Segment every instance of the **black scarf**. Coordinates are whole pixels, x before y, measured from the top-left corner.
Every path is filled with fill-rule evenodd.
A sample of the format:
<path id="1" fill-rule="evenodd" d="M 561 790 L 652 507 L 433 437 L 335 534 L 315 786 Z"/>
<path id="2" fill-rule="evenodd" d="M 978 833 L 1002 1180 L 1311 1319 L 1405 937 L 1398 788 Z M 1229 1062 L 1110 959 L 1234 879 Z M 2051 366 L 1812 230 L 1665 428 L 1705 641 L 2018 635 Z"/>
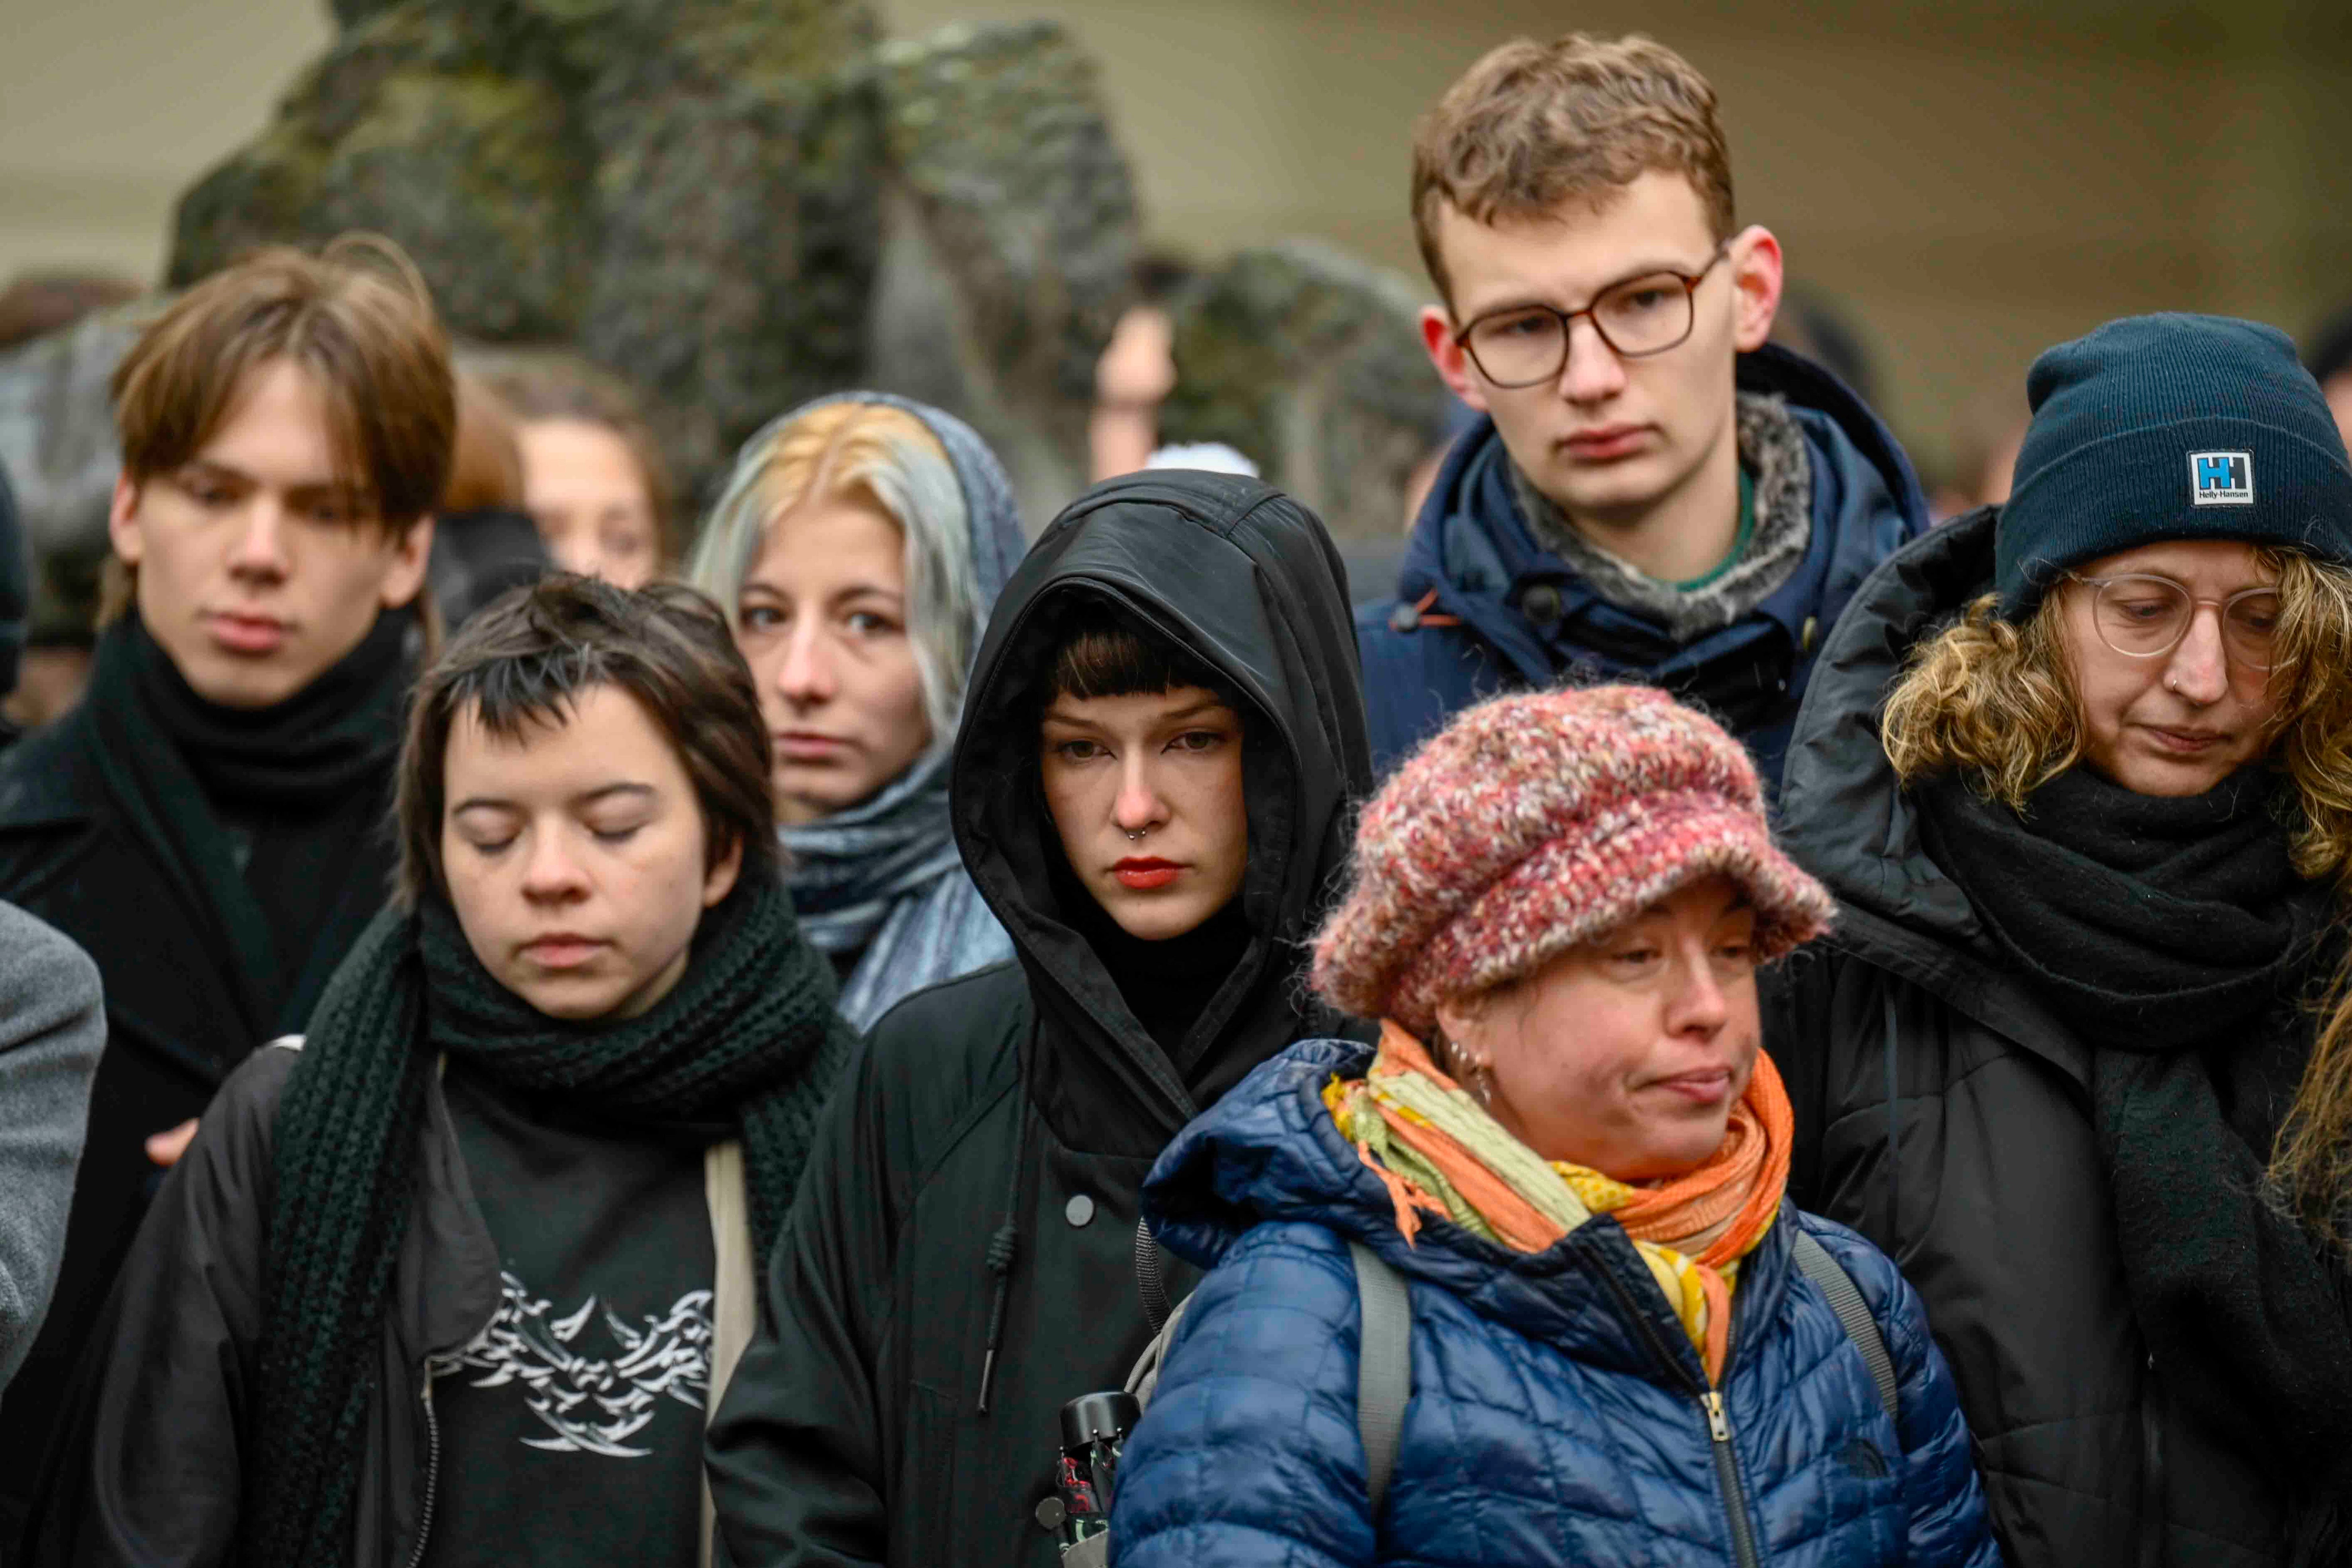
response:
<path id="1" fill-rule="evenodd" d="M 2326 973 L 2328 894 L 2296 877 L 2289 859 L 2286 785 L 2266 768 L 2243 769 L 2200 797 L 2140 796 L 2077 766 L 2038 790 L 2024 820 L 1948 775 L 1919 787 L 1927 849 L 1963 891 L 1996 947 L 2092 1047 L 2095 1120 L 2135 1313 L 2168 1394 L 2223 1438 L 2260 1456 L 2287 1498 L 2295 1562 L 2338 1562 L 2347 1544 L 2340 1500 L 2352 1483 L 2352 1324 L 2334 1263 L 2300 1226 L 2268 1202 L 2263 1182 L 2277 1123 L 2276 1064 L 2284 1054 L 2300 1075 L 2315 1029 L 2305 994 Z"/>
<path id="2" fill-rule="evenodd" d="M 293 1568 L 351 1561 L 353 1500 L 371 1406 L 390 1392 L 380 1387 L 382 1326 L 411 1205 L 427 1080 L 443 1051 L 499 1085 L 617 1121 L 737 1123 L 744 1144 L 753 1241 L 762 1260 L 773 1245 L 805 1162 L 817 1113 L 856 1041 L 837 1015 L 828 965 L 801 936 L 780 882 L 747 872 L 738 888 L 705 916 L 683 977 L 651 1010 L 631 1020 L 572 1024 L 548 1018 L 503 987 L 477 962 L 446 903 L 433 900 L 415 916 L 387 911 L 352 951 L 324 995 L 277 1115 L 259 1388 L 245 1439 L 254 1445 L 238 1562 Z"/>
<path id="3" fill-rule="evenodd" d="M 337 957 L 380 900 L 390 862 L 389 839 L 380 831 L 399 742 L 413 611 L 383 613 L 357 647 L 299 692 L 268 709 L 239 710 L 211 703 L 194 691 L 135 614 L 123 617 L 100 642 L 86 700 L 95 731 L 97 770 L 131 831 L 191 908 L 211 915 L 200 931 L 241 1005 L 240 1032 L 249 1043 L 301 1026 L 306 999 L 298 996 L 312 952 Z M 307 881 L 299 889 L 320 921 L 276 920 L 236 861 L 225 816 L 268 825 L 260 830 L 292 840 L 272 865 Z M 347 903 L 362 913 L 348 922 L 332 918 Z"/>

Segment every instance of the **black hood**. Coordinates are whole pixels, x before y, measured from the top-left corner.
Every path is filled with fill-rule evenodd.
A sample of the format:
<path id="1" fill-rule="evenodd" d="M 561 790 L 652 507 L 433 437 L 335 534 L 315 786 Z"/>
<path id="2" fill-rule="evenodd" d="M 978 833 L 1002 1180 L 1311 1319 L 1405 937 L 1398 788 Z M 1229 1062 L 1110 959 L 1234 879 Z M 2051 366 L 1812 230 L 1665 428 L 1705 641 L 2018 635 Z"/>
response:
<path id="1" fill-rule="evenodd" d="M 1975 947 L 1982 933 L 1966 896 L 1934 863 L 1923 847 L 1917 808 L 1899 784 L 1881 742 L 1879 716 L 1912 648 L 1952 622 L 1970 602 L 1991 590 L 1997 508 L 1984 508 L 1936 529 L 1886 559 L 1865 579 L 1824 644 L 1796 723 L 1783 778 L 1780 836 L 1784 847 L 1846 905 L 1954 946 Z"/>
<path id="2" fill-rule="evenodd" d="M 952 767 L 952 813 L 958 846 L 972 879 L 1012 939 L 1029 978 L 1040 1024 L 1024 1069 L 1039 1110 L 1068 1146 L 1149 1155 L 1257 1064 L 1305 1032 L 1328 1032 L 1332 1020 L 1307 999 L 1298 977 L 1303 951 L 1336 888 L 1349 848 L 1353 804 L 1371 787 L 1367 731 L 1344 566 L 1324 527 L 1307 509 L 1259 481 L 1236 476 L 1162 469 L 1108 481 L 1082 495 L 1048 527 L 1013 574 L 993 609 L 972 678 Z M 1068 607 L 1087 599 L 1108 600 L 1206 663 L 1243 699 L 1250 851 L 1240 901 L 1251 934 L 1242 958 L 1192 1029 L 1181 1071 L 1137 1020 L 1065 900 L 1086 896 L 1072 890 L 1038 783 L 1036 725 L 1044 679 Z"/>

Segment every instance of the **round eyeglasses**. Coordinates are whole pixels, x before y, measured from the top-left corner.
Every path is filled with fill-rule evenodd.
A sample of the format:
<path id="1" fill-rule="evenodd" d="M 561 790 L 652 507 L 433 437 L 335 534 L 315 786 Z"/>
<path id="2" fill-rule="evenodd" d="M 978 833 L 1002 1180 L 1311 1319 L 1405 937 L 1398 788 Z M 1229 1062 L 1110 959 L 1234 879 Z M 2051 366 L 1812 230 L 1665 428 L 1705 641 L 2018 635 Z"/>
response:
<path id="1" fill-rule="evenodd" d="M 2132 658 L 2155 658 L 2169 653 L 2186 637 L 2200 606 L 2212 605 L 2218 607 L 2222 646 L 2228 659 L 2249 669 L 2269 670 L 2275 661 L 2275 637 L 2280 616 L 2280 595 L 2273 586 L 2246 588 L 2223 599 L 2198 598 L 2184 584 L 2165 576 L 2135 574 L 2095 578 L 2068 572 L 2069 579 L 2094 590 L 2094 624 L 2103 642 L 2116 652 Z"/>
<path id="2" fill-rule="evenodd" d="M 1542 302 L 1514 306 L 1475 319 L 1454 337 L 1489 384 L 1506 390 L 1538 384 L 1559 378 L 1567 364 L 1574 321 L 1587 318 L 1604 343 L 1622 359 L 1644 357 L 1666 352 L 1687 341 L 1695 326 L 1695 290 L 1727 253 L 1727 241 L 1696 273 L 1657 270 L 1609 286 L 1582 309 L 1567 312 Z"/>

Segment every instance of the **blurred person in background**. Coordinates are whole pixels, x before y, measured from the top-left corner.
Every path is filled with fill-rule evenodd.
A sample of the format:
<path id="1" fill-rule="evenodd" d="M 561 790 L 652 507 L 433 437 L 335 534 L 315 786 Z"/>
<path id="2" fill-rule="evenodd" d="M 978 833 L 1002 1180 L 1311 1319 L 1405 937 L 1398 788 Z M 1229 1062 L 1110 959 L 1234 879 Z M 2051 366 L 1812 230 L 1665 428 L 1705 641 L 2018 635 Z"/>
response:
<path id="1" fill-rule="evenodd" d="M 77 1168 L 84 1140 L 90 1087 L 106 1036 L 100 976 L 93 962 L 70 939 L 9 903 L 0 902 L 0 1393 L 4 1393 L 46 1319 L 63 1252 Z M 39 1451 L 35 1433 L 7 1448 L 27 1465 Z"/>
<path id="2" fill-rule="evenodd" d="M 57 1300 L 40 1341 L 0 1404 L 0 1435 L 17 1454 L 49 1430 L 63 1380 L 137 1226 L 162 1165 L 177 1157 L 211 1093 L 260 1042 L 301 1027 L 336 965 L 383 902 L 393 857 L 383 835 L 404 693 L 425 639 L 418 604 L 456 418 L 446 341 L 421 279 L 388 243 L 343 240 L 319 256 L 268 250 L 192 288 L 150 325 L 115 372 L 112 389 L 122 460 L 110 515 L 116 612 L 102 635 L 89 694 L 68 716 L 0 757 L 0 892 L 86 949 L 106 980 L 109 1042 L 97 1080 Z M 0 1468 L 0 1501 L 22 1499 L 28 1467 Z"/>
<path id="3" fill-rule="evenodd" d="M 977 661 L 952 765 L 954 826 L 964 865 L 1015 944 L 1020 959 L 915 994 L 880 1019 L 826 1120 L 793 1225 L 770 1272 L 761 1330 L 712 1427 L 709 1475 L 732 1563 L 740 1565 L 875 1563 L 1052 1568 L 1057 1540 L 1033 1511 L 1053 1491 L 1064 1402 L 1118 1383 L 1154 1331 L 1143 1280 L 1159 1279 L 1160 1255 L 1139 1232 L 1138 1188 L 1153 1158 L 1190 1120 L 1290 1040 L 1335 1032 L 1340 1022 L 1299 993 L 1296 957 L 1345 858 L 1347 803 L 1370 786 L 1343 581 L 1337 552 L 1318 520 L 1277 491 L 1246 478 L 1173 470 L 1129 476 L 1089 489 L 1047 528 L 1003 593 Z"/>
<path id="4" fill-rule="evenodd" d="M 2015 466 L 2031 416 L 2012 386 L 1972 401 L 1965 414 L 1952 445 L 1951 483 L 1936 493 L 1931 503 L 1937 521 L 1943 522 L 1986 506 L 2006 502 L 2013 486 Z"/>
<path id="5" fill-rule="evenodd" d="M 1519 39 L 1476 62 L 1423 121 L 1415 134 L 1412 206 L 1422 255 L 1442 301 L 1423 312 L 1424 344 L 1446 384 L 1486 418 L 1453 449 L 1420 516 L 1393 598 L 1364 606 L 1358 620 L 1376 765 L 1384 770 L 1474 700 L 1574 674 L 1656 684 L 1717 714 L 1753 751 L 1770 789 L 1822 637 L 1869 570 L 1927 524 L 1924 500 L 1907 461 L 1885 427 L 1833 376 L 1768 340 L 1781 295 L 1782 253 L 1769 229 L 1736 225 L 1729 160 L 1712 89 L 1686 61 L 1654 41 L 1568 36 L 1548 45 Z"/>
<path id="6" fill-rule="evenodd" d="M 0 690 L 0 726 L 24 733 L 55 721 L 78 700 L 90 673 L 100 563 L 105 556 L 104 521 L 114 467 L 110 439 L 98 451 L 97 427 L 105 424 L 102 379 L 131 331 L 125 312 L 113 312 L 117 319 L 35 372 L 45 384 L 42 397 L 66 405 L 40 418 L 37 450 L 18 455 L 29 466 L 17 470 L 19 516 L 31 549 L 31 605 L 15 689 Z M 0 353 L 69 331 L 88 317 L 135 300 L 145 291 L 132 280 L 97 271 L 45 271 L 18 276 L 0 296 Z"/>
<path id="7" fill-rule="evenodd" d="M 1753 763 L 1723 729 L 1651 689 L 1611 687 L 1507 696 L 1466 710 L 1402 765 L 1368 806 L 1358 829 L 1352 889 L 1315 944 L 1315 987 L 1339 1009 L 1383 1021 L 1379 1047 L 1331 1039 L 1295 1044 L 1189 1127 L 1155 1166 L 1143 1195 L 1155 1237 L 1210 1272 L 1188 1304 L 1116 1477 L 1114 1538 L 1129 1568 L 1692 1563 L 1997 1567 L 1958 1401 L 1916 1295 L 1868 1242 L 1787 1202 L 1790 1107 L 1759 1038 L 1757 970 L 1822 930 L 1830 896 L 1771 845 Z M 1408 1297 L 1410 1385 L 1380 1508 L 1368 1512 L 1368 1441 L 1357 1444 L 1360 1357 L 1373 1351 L 1351 1247 L 1386 1262 Z M 1891 1364 L 1885 1388 L 1818 1281 L 1824 1263 L 1861 1297 Z"/>
<path id="8" fill-rule="evenodd" d="M 1774 321 L 1770 341 L 1782 344 L 1835 375 L 1865 406 L 1877 406 L 1878 374 L 1862 326 L 1852 309 L 1824 290 L 1790 282 Z"/>
<path id="9" fill-rule="evenodd" d="M 667 466 L 637 401 L 620 379 L 582 363 L 551 357 L 512 365 L 487 374 L 488 384 L 503 399 L 517 422 L 525 502 L 555 563 L 563 570 L 596 576 L 625 587 L 641 586 L 667 571 L 680 553 L 672 531 L 672 499 Z"/>
<path id="10" fill-rule="evenodd" d="M 428 586 L 444 628 L 454 629 L 508 589 L 538 580 L 551 566 L 551 557 L 525 505 L 522 462 L 512 411 L 479 376 L 461 369 L 455 373 L 457 420 L 449 479 L 436 512 L 436 531 L 428 568 Z"/>
<path id="11" fill-rule="evenodd" d="M 15 498 L 5 466 L 0 466 L 0 754 L 29 726 L 16 721 L 21 710 L 9 703 L 16 689 L 31 605 L 32 567 L 27 542 L 20 524 Z"/>
<path id="12" fill-rule="evenodd" d="M 775 421 L 748 441 L 698 542 L 688 577 L 727 609 L 738 645 L 752 669 L 770 739 L 776 809 L 794 905 L 805 932 L 835 966 L 844 1016 L 861 1033 L 908 994 L 1012 957 L 1013 946 L 962 868 L 950 821 L 950 771 L 967 678 L 996 597 L 1025 548 L 1009 482 L 992 453 L 969 426 L 934 408 L 874 393 L 852 393 L 810 404 Z"/>
<path id="13" fill-rule="evenodd" d="M 1162 251 L 1139 257 L 1133 269 L 1133 302 L 1122 312 L 1097 363 L 1095 398 L 1088 432 L 1093 477 L 1097 481 L 1146 468 L 1159 446 L 1159 410 L 1176 387 L 1178 373 L 1173 355 L 1175 312 L 1185 292 L 1196 283 L 1198 271 L 1189 261 Z"/>
<path id="14" fill-rule="evenodd" d="M 1781 803 L 1785 845 L 1842 902 L 1835 933 L 1776 973 L 1764 1016 L 1796 1110 L 1795 1201 L 1868 1235 L 1919 1288 L 1966 1408 L 1999 1536 L 2016 1568 L 2343 1563 L 2352 1552 L 2352 1007 L 2316 1010 L 2343 959 L 2352 810 L 2352 470 L 2325 402 L 2282 333 L 2250 322 L 2176 314 L 2120 320 L 2040 356 L 2027 380 L 2032 416 L 2008 502 L 1948 525 L 1906 550 L 1831 638 L 1794 745 Z"/>
<path id="15" fill-rule="evenodd" d="M 111 274 L 91 271 L 56 271 L 19 275 L 0 294 L 0 353 L 68 328 L 88 314 L 137 299 L 145 291 L 136 282 Z"/>
<path id="16" fill-rule="evenodd" d="M 751 1330 L 760 1270 L 789 1209 L 822 1101 L 855 1047 L 823 959 L 802 938 L 776 870 L 764 724 L 718 607 L 676 584 L 636 593 L 571 575 L 513 592 L 467 624 L 420 684 L 400 762 L 398 904 L 353 948 L 300 1038 L 258 1051 L 226 1083 L 147 1219 L 56 1443 L 25 1563 L 299 1568 L 505 1563 L 695 1568 L 712 1560 L 702 1472 L 704 1423 Z"/>
<path id="17" fill-rule="evenodd" d="M 2304 363 L 2321 386 L 2339 431 L 2347 445 L 2352 445 L 2352 306 L 2347 306 L 2323 324 L 2304 351 Z"/>

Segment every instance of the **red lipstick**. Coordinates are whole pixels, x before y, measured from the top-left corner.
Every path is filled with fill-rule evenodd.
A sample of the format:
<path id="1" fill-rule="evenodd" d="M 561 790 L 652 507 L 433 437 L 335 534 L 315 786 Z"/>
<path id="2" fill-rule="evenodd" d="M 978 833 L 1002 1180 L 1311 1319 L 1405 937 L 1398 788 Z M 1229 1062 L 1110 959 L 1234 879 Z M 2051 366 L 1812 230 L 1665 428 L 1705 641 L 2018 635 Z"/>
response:
<path id="1" fill-rule="evenodd" d="M 1149 890 L 1162 888 L 1173 882 L 1185 868 L 1177 863 L 1155 858 L 1129 858 L 1118 861 L 1113 868 L 1115 878 L 1129 889 Z"/>

